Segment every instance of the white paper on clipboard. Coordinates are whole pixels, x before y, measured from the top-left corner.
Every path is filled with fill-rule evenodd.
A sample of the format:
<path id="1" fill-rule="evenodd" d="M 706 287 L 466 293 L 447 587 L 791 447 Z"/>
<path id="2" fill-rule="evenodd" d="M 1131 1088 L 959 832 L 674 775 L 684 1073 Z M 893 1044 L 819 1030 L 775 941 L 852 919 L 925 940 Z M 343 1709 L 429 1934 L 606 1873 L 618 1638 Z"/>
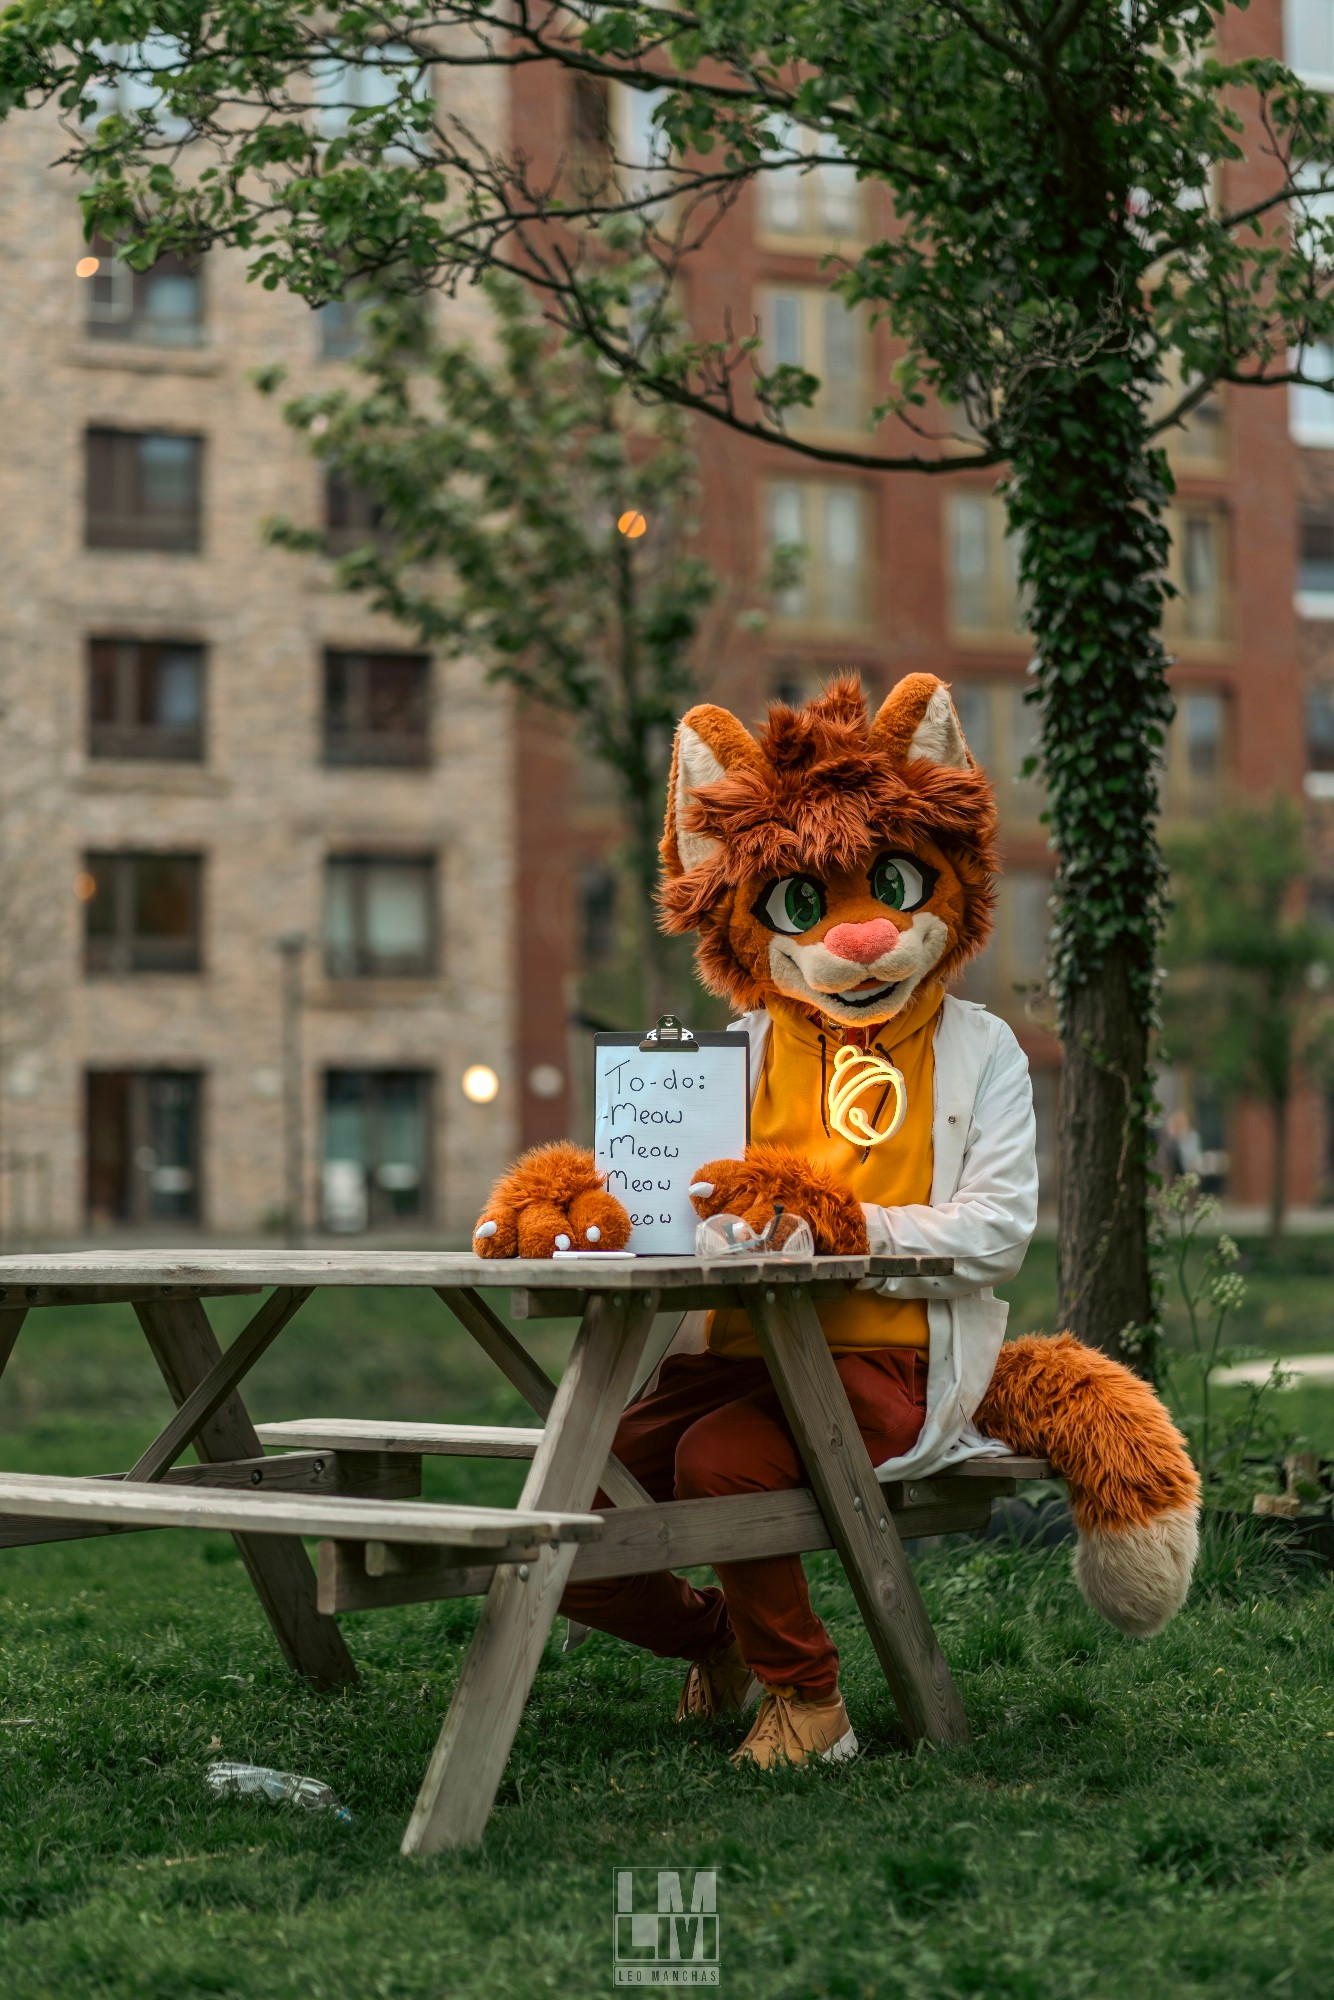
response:
<path id="1" fill-rule="evenodd" d="M 624 1204 L 633 1219 L 629 1250 L 640 1255 L 692 1255 L 698 1218 L 687 1194 L 701 1166 L 712 1160 L 744 1156 L 749 1125 L 749 1043 L 745 1034 L 717 1031 L 645 1048 L 638 1034 L 605 1034 L 595 1037 L 595 1159 L 611 1193 Z"/>

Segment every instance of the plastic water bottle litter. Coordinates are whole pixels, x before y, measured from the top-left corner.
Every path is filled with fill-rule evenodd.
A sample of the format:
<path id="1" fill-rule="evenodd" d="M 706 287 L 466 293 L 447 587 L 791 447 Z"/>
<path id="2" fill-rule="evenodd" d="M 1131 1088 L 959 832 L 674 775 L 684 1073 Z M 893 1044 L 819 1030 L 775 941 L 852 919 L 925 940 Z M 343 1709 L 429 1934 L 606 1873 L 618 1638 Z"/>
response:
<path id="1" fill-rule="evenodd" d="M 353 1814 L 338 1802 L 331 1788 L 319 1780 L 270 1768 L 229 1761 L 219 1761 L 209 1765 L 205 1773 L 205 1784 L 215 1797 L 243 1795 L 260 1796 L 277 1803 L 286 1801 L 312 1812 L 331 1812 L 339 1822 L 351 1823 Z"/>

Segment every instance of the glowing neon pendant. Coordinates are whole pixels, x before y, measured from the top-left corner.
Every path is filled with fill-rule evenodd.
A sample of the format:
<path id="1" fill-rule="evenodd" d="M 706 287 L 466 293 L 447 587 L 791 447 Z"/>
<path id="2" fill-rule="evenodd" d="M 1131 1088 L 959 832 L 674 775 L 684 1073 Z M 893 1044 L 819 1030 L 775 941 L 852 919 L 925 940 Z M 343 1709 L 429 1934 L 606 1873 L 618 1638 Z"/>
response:
<path id="1" fill-rule="evenodd" d="M 875 1146 L 892 1139 L 900 1129 L 906 1115 L 907 1095 L 904 1075 L 890 1060 L 875 1052 L 845 1045 L 836 1052 L 827 1092 L 827 1115 L 830 1128 L 855 1146 Z M 894 1110 L 888 1127 L 878 1131 L 856 1101 L 872 1090 L 881 1089 L 892 1086 L 895 1098 Z"/>

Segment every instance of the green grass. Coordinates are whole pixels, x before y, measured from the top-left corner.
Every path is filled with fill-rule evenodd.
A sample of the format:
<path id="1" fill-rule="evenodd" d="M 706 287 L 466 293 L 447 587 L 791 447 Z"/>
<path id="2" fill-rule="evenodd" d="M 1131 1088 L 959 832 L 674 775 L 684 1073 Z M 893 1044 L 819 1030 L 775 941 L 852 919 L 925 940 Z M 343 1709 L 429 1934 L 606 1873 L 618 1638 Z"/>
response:
<path id="1" fill-rule="evenodd" d="M 343 1697 L 316 1697 L 284 1671 L 230 1542 L 214 1536 L 149 1535 L 7 1553 L 0 1565 L 0 1896 L 5 1998 L 355 2000 L 611 1993 L 611 1873 L 616 1867 L 719 1865 L 723 1992 L 753 2000 L 869 1995 L 878 2000 L 1185 2000 L 1327 1993 L 1334 1931 L 1334 1588 L 1307 1573 L 1277 1569 L 1249 1538 L 1209 1544 L 1193 1602 L 1163 1638 L 1145 1647 L 1119 1638 L 1084 1609 L 1069 1577 L 1068 1555 L 959 1544 L 922 1558 L 918 1572 L 972 1721 L 970 1746 L 908 1756 L 837 1563 L 812 1559 L 813 1594 L 842 1649 L 844 1686 L 866 1754 L 848 1768 L 764 1778 L 734 1774 L 724 1759 L 738 1726 L 674 1727 L 678 1668 L 599 1638 L 569 1657 L 548 1649 L 483 1848 L 423 1864 L 400 1861 L 397 1843 L 471 1632 L 476 1607 L 462 1602 L 344 1620 L 362 1681 Z M 254 1412 L 514 1418 L 520 1408 L 432 1301 L 383 1293 L 317 1296 L 252 1377 Z M 33 1314 L 0 1391 L 0 1464 L 56 1471 L 125 1466 L 167 1407 L 128 1314 Z M 326 1778 L 356 1814 L 352 1826 L 204 1793 L 202 1772 L 217 1755 L 271 1763 Z M 514 1466 L 433 1466 L 431 1490 L 498 1499 L 514 1489 Z M 534 1344 L 556 1370 L 568 1330 L 541 1327 Z M 229 1332 L 251 1307 L 235 1299 L 217 1312 Z"/>

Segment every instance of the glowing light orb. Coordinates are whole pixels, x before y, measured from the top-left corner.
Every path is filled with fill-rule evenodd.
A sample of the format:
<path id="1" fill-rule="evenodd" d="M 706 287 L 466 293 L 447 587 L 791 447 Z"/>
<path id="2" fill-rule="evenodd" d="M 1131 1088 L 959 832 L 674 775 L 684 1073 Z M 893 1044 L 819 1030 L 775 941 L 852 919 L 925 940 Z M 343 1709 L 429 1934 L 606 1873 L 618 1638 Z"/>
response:
<path id="1" fill-rule="evenodd" d="M 79 901 L 86 902 L 91 901 L 96 894 L 97 885 L 94 877 L 85 870 L 75 875 L 72 886 L 74 895 Z"/>
<path id="2" fill-rule="evenodd" d="M 500 1085 L 498 1075 L 490 1066 L 483 1064 L 473 1064 L 464 1071 L 461 1081 L 462 1092 L 469 1101 L 478 1104 L 488 1104 L 496 1098 Z"/>
<path id="3" fill-rule="evenodd" d="M 100 267 L 100 259 L 94 255 L 87 255 L 78 260 L 75 267 L 76 276 L 81 279 L 91 278 L 96 275 Z"/>
<path id="4" fill-rule="evenodd" d="M 617 522 L 618 532 L 628 539 L 638 539 L 647 532 L 647 520 L 643 513 L 634 509 L 622 513 Z"/>

